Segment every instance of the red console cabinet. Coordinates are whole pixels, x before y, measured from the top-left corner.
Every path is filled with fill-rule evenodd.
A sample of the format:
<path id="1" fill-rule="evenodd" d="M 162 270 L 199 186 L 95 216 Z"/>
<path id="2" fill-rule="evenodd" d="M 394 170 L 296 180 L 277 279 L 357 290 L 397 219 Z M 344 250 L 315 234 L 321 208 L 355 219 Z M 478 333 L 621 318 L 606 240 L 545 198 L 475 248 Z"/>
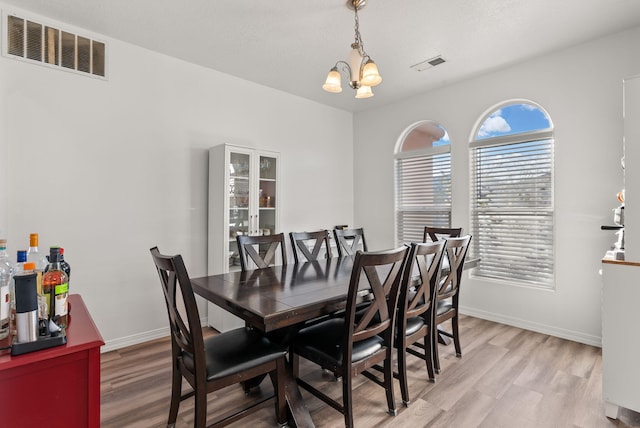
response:
<path id="1" fill-rule="evenodd" d="M 0 354 L 0 425 L 8 427 L 91 428 L 100 426 L 100 348 L 104 342 L 89 313 L 80 295 L 69 295 L 71 321 L 67 329 L 67 344 L 12 357 L 8 352 Z"/>

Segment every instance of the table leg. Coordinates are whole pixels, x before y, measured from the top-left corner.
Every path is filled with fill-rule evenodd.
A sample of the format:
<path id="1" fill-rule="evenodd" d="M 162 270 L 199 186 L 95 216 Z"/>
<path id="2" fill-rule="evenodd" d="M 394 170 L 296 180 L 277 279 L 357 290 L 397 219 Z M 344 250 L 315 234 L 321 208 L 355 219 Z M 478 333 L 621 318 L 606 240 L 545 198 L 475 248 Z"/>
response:
<path id="1" fill-rule="evenodd" d="M 452 340 L 447 336 L 446 336 L 443 334 L 438 330 L 438 341 L 440 344 L 447 345 L 451 344 Z"/>
<path id="2" fill-rule="evenodd" d="M 315 426 L 312 420 L 308 409 L 305 404 L 296 381 L 290 370 L 285 370 L 284 376 L 285 390 L 285 396 L 293 424 L 293 426 L 300 428 L 314 428 Z"/>

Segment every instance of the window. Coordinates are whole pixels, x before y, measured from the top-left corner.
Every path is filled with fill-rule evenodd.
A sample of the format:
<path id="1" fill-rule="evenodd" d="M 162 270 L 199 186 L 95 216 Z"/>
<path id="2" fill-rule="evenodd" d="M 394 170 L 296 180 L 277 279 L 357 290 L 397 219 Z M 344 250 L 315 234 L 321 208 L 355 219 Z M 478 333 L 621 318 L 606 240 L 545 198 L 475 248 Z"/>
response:
<path id="1" fill-rule="evenodd" d="M 553 175 L 554 145 L 552 125 L 548 116 L 541 108 L 530 102 L 512 102 L 492 111 L 481 120 L 474 139 L 470 144 L 471 164 L 471 214 L 472 254 L 481 259 L 473 276 L 510 281 L 552 289 L 554 282 L 554 257 L 553 238 L 554 220 Z"/>
<path id="2" fill-rule="evenodd" d="M 395 184 L 396 198 L 395 203 L 396 225 L 396 240 L 398 244 L 422 241 L 424 226 L 445 227 L 450 227 L 451 217 L 451 179 L 450 144 L 448 135 L 445 129 L 437 123 L 430 121 L 425 121 L 414 125 L 400 142 L 395 155 Z"/>

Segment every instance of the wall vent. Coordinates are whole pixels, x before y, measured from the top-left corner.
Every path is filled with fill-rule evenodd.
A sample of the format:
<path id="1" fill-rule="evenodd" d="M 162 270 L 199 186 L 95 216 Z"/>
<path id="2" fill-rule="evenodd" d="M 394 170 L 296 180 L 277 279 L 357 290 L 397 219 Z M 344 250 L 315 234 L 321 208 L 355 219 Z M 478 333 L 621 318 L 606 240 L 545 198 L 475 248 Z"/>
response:
<path id="1" fill-rule="evenodd" d="M 14 14 L 3 14 L 6 31 L 3 35 L 3 53 L 8 57 L 65 69 L 96 77 L 106 78 L 106 43 L 77 34 L 30 20 Z"/>
<path id="2" fill-rule="evenodd" d="M 420 72 L 444 63 L 447 61 L 440 55 L 424 61 L 410 66 L 410 68 Z"/>

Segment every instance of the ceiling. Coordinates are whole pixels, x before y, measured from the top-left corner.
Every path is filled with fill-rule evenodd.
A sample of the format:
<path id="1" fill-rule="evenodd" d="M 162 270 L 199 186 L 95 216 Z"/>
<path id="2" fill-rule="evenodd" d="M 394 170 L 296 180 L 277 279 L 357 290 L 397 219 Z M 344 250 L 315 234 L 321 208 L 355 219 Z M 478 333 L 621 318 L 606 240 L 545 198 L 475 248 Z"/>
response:
<path id="1" fill-rule="evenodd" d="M 356 112 L 388 104 L 409 96 L 602 36 L 640 25 L 640 0 L 368 0 L 366 7 L 359 12 L 360 30 L 366 51 L 377 63 L 384 80 L 374 91 L 374 98 L 356 100 L 343 75 L 343 93 L 331 95 L 321 89 L 327 73 L 337 60 L 345 59 L 354 39 L 354 12 L 346 7 L 346 0 L 89 0 L 0 0 L 24 10 L 33 12 L 91 32 L 121 40 L 337 108 Z M 446 59 L 445 63 L 421 72 L 409 67 L 439 55 Z"/>

